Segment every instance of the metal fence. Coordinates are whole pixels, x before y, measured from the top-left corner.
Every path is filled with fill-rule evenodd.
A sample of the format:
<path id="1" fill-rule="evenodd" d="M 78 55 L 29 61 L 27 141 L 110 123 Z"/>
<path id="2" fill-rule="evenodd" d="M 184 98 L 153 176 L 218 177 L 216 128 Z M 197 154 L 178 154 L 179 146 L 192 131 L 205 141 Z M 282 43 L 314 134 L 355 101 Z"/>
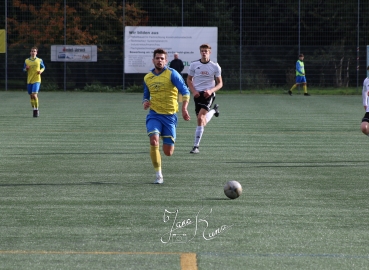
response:
<path id="1" fill-rule="evenodd" d="M 223 90 L 234 90 L 245 91 L 263 89 L 289 89 L 294 82 L 295 73 L 294 69 L 298 53 L 304 53 L 306 74 L 309 87 L 329 88 L 338 87 L 359 87 L 366 74 L 366 47 L 368 43 L 369 6 L 365 3 L 338 0 L 334 1 L 320 1 L 316 0 L 296 1 L 290 0 L 278 1 L 268 0 L 242 1 L 230 3 L 224 0 L 207 0 L 199 2 L 191 0 L 155 1 L 115 2 L 108 0 L 51 0 L 47 1 L 6 0 L 0 6 L 5 11 L 0 18 L 0 29 L 7 29 L 7 54 L 0 54 L 0 89 L 9 90 L 19 90 L 25 88 L 26 79 L 22 69 L 24 61 L 29 55 L 30 48 L 36 45 L 39 49 L 38 56 L 44 60 L 46 66 L 41 89 L 58 91 L 81 89 L 119 89 L 123 91 L 142 84 L 144 74 L 128 74 L 124 72 L 124 26 L 187 26 L 218 27 L 218 62 L 222 68 L 222 73 L 224 84 Z M 51 61 L 50 46 L 60 44 L 76 45 L 81 44 L 98 45 L 98 61 L 89 63 L 68 63 Z"/>

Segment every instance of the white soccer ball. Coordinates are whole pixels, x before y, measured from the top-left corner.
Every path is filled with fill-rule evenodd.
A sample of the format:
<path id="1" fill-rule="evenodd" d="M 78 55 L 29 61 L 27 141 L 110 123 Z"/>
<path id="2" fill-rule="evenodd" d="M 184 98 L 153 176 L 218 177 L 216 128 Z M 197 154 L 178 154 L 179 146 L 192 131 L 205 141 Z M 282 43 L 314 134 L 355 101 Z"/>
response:
<path id="1" fill-rule="evenodd" d="M 227 197 L 231 199 L 235 199 L 239 197 L 242 193 L 242 187 L 240 183 L 237 181 L 233 180 L 228 182 L 227 182 L 225 186 L 224 187 L 224 192 Z"/>

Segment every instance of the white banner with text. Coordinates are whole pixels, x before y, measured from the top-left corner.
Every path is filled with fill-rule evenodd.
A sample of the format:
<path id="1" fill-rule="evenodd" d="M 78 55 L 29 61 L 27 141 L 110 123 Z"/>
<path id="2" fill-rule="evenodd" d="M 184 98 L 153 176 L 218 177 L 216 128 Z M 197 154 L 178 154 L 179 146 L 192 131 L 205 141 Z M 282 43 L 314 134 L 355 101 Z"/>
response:
<path id="1" fill-rule="evenodd" d="M 51 48 L 51 61 L 64 62 L 97 62 L 97 46 L 95 45 L 52 45 Z"/>
<path id="2" fill-rule="evenodd" d="M 188 73 L 188 68 L 191 62 L 201 58 L 200 52 L 199 48 L 201 44 L 207 43 L 213 48 L 210 57 L 212 61 L 217 62 L 218 28 L 216 27 L 141 27 L 126 26 L 125 29 L 124 67 L 125 73 L 147 73 L 154 67 L 152 62 L 153 56 L 153 51 L 158 48 L 164 48 L 168 53 L 168 66 L 175 52 L 179 53 L 179 57 L 183 62 L 185 67 L 182 73 Z"/>

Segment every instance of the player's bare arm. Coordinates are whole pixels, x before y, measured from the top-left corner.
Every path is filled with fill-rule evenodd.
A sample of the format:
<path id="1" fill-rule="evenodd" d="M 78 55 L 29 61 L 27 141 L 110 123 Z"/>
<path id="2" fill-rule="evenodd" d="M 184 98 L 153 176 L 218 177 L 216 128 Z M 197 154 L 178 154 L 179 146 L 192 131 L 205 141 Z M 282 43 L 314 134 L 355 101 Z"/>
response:
<path id="1" fill-rule="evenodd" d="M 188 75 L 187 79 L 187 83 L 188 87 L 190 90 L 193 96 L 196 98 L 200 96 L 199 92 L 197 91 L 196 90 L 193 85 L 193 76 Z"/>
<path id="2" fill-rule="evenodd" d="M 190 119 L 190 115 L 189 115 L 187 107 L 188 107 L 188 101 L 183 101 L 182 104 L 182 116 L 185 121 L 189 121 Z"/>
<path id="3" fill-rule="evenodd" d="M 214 88 L 204 91 L 204 97 L 207 98 L 211 96 L 212 94 L 213 93 L 217 91 L 222 88 L 223 84 L 221 75 L 220 77 L 215 78 L 216 82 L 216 84 Z"/>

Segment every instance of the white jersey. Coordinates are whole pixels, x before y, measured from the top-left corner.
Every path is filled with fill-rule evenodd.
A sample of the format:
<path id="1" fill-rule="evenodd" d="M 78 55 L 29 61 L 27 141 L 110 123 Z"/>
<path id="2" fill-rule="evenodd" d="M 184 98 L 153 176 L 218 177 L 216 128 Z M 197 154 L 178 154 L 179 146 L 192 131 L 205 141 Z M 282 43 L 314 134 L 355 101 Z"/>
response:
<path id="1" fill-rule="evenodd" d="M 369 112 L 368 103 L 369 86 L 369 77 L 368 77 L 364 80 L 363 84 L 362 95 L 363 102 L 363 106 L 367 106 L 366 112 Z"/>
<path id="2" fill-rule="evenodd" d="M 196 90 L 196 91 L 201 92 L 208 90 L 214 87 L 215 86 L 215 82 L 214 77 L 220 77 L 221 75 L 221 68 L 217 63 L 210 61 L 206 63 L 202 63 L 200 60 L 196 60 L 191 63 L 189 68 L 188 75 L 192 76 L 193 78 L 193 85 Z"/>

